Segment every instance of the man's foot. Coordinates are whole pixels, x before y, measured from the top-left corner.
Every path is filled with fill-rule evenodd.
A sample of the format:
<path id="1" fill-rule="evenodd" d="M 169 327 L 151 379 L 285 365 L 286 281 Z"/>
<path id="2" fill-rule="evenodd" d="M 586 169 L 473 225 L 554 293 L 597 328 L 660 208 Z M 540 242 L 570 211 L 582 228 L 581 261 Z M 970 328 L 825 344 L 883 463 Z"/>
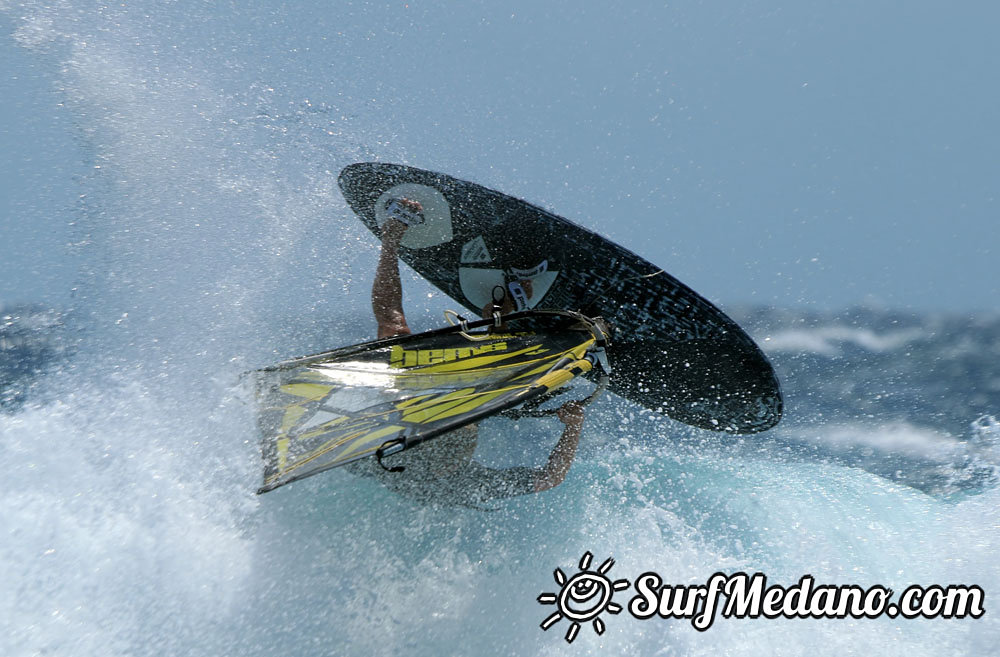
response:
<path id="1" fill-rule="evenodd" d="M 404 198 L 392 199 L 386 204 L 385 208 L 388 216 L 401 222 L 408 226 L 418 225 L 424 223 L 425 219 L 422 205 L 417 201 Z"/>

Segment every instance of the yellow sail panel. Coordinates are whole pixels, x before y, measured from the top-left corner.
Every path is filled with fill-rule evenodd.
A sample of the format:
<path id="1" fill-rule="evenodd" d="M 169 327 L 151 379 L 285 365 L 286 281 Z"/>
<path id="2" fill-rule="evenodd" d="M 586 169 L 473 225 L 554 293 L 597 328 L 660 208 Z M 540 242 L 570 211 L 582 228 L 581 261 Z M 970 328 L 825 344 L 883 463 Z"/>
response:
<path id="1" fill-rule="evenodd" d="M 595 343 L 594 334 L 575 319 L 572 324 L 557 317 L 552 327 L 533 325 L 526 331 L 510 331 L 501 336 L 479 336 L 473 341 L 458 332 L 437 331 L 362 344 L 272 367 L 257 373 L 257 392 L 265 491 L 378 452 L 385 445 L 406 448 L 499 412 L 567 382 L 588 368 L 567 369 L 572 361 L 565 356 L 582 357 Z"/>
<path id="2" fill-rule="evenodd" d="M 293 405 L 286 408 L 281 427 L 281 431 L 283 434 L 288 432 L 301 418 L 306 411 L 305 407 L 298 405 Z"/>
<path id="3" fill-rule="evenodd" d="M 428 412 L 435 412 L 423 421 L 440 420 L 455 417 L 464 414 L 481 406 L 503 394 L 510 392 L 511 388 L 505 389 L 476 393 L 478 394 L 469 395 L 470 399 L 461 400 L 457 405 L 450 405 L 446 407 L 438 409 L 428 409 Z M 514 389 L 523 389 L 521 386 Z"/>
<path id="4" fill-rule="evenodd" d="M 330 392 L 330 386 L 326 384 L 308 383 L 296 383 L 288 385 L 282 386 L 281 390 L 287 394 L 312 400 L 320 399 Z"/>
<path id="5" fill-rule="evenodd" d="M 366 448 L 373 452 L 382 443 L 384 439 L 404 430 L 404 427 L 396 425 L 389 426 L 369 433 L 359 437 L 352 441 L 349 447 L 338 454 L 339 461 L 346 462 L 352 460 L 358 454 L 359 450 Z"/>

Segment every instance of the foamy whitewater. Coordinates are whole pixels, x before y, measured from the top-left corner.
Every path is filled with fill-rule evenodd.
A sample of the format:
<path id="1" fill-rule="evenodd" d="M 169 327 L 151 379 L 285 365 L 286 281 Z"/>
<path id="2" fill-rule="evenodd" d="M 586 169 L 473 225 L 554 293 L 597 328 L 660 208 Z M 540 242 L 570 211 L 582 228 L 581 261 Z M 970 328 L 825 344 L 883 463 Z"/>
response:
<path id="1" fill-rule="evenodd" d="M 786 420 L 766 435 L 737 437 L 705 433 L 667 420 L 608 394 L 589 407 L 580 451 L 565 482 L 549 492 L 498 503 L 494 511 L 423 507 L 342 471 L 332 471 L 257 497 L 260 471 L 251 398 L 240 384 L 240 373 L 294 355 L 370 339 L 375 327 L 366 304 L 377 246 L 346 206 L 335 184 L 340 167 L 357 160 L 406 160 L 365 117 L 368 100 L 345 93 L 341 106 L 307 102 L 259 80 L 253 42 L 287 37 L 289 27 L 261 12 L 233 20 L 207 5 L 77 6 L 73 3 L 0 3 L 18 45 L 49 70 L 75 124 L 86 160 L 77 181 L 75 254 L 85 266 L 69 307 L 9 306 L 0 316 L 0 655 L 26 655 L 598 655 L 988 655 L 999 645 L 997 547 L 1000 543 L 1000 318 L 902 314 L 872 308 L 833 313 L 726 307 L 773 359 L 786 394 Z M 538 625 L 552 612 L 535 598 L 556 588 L 553 569 L 571 573 L 588 550 L 597 562 L 614 557 L 613 577 L 632 579 L 649 569 L 678 584 L 704 583 L 714 572 L 760 572 L 787 586 L 809 573 L 822 583 L 890 586 L 975 584 L 984 588 L 986 614 L 980 619 L 721 620 L 702 634 L 685 621 L 606 616 L 603 636 L 585 625 L 572 645 L 564 641 L 565 623 L 543 633 Z M 560 429 L 555 419 L 484 421 L 480 458 L 502 462 L 507 445 L 544 457 Z M 404 271 L 411 326 L 439 326 L 441 309 L 455 305 Z M 322 76 L 349 75 L 331 66 Z"/>

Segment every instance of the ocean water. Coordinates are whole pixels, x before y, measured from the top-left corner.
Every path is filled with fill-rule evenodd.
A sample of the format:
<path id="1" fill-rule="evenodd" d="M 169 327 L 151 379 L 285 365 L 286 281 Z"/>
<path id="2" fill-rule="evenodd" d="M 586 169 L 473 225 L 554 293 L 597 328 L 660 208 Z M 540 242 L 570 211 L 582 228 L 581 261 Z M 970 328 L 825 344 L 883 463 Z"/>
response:
<path id="1" fill-rule="evenodd" d="M 406 161 L 410 153 L 369 116 L 379 111 L 409 121 L 407 112 L 364 95 L 365 59 L 310 63 L 295 39 L 316 40 L 306 19 L 264 9 L 229 13 L 210 4 L 164 3 L 86 7 L 71 3 L 0 3 L 17 48 L 48 73 L 77 132 L 79 174 L 64 183 L 74 194 L 69 254 L 80 265 L 73 295 L 62 304 L 12 304 L 0 310 L 0 649 L 3 655 L 597 655 L 997 654 L 1000 629 L 992 604 L 1000 583 L 995 561 L 1000 538 L 1000 315 L 896 311 L 870 303 L 840 311 L 768 305 L 725 306 L 773 359 L 786 394 L 786 418 L 776 430 L 755 437 L 722 436 L 685 427 L 608 394 L 589 407 L 580 449 L 566 482 L 550 491 L 499 503 L 493 511 L 424 507 L 338 470 L 257 497 L 260 469 L 250 399 L 239 382 L 241 372 L 293 355 L 369 339 L 374 329 L 366 305 L 376 248 L 335 188 L 340 167 L 358 160 Z M 538 626 L 552 611 L 535 598 L 557 588 L 552 570 L 572 572 L 588 550 L 597 562 L 614 557 L 613 577 L 631 579 L 650 569 L 680 584 L 704 583 L 714 572 L 763 571 L 771 581 L 792 584 L 806 573 L 825 583 L 889 586 L 975 584 L 984 589 L 986 614 L 980 619 L 719 620 L 704 634 L 685 621 L 607 616 L 603 635 L 585 626 L 572 644 L 564 640 L 565 623 L 544 632 Z M 544 455 L 559 429 L 554 420 L 484 421 L 482 459 L 503 459 L 505 441 Z M 430 329 L 450 302 L 404 271 L 410 325 Z M 357 10 L 345 3 L 343 35 L 359 48 L 376 36 L 356 29 Z M 329 102 L 310 102 L 298 90 L 323 82 Z M 56 216 L 37 230 L 63 230 L 67 218 Z"/>

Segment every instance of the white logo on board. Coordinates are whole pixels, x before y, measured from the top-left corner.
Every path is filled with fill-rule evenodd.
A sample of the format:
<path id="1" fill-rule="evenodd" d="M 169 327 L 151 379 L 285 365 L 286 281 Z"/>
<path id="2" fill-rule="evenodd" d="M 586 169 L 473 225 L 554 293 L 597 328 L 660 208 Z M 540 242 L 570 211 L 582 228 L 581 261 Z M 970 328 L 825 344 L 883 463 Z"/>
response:
<path id="1" fill-rule="evenodd" d="M 534 267 L 529 269 L 524 269 L 510 268 L 510 273 L 514 276 L 520 278 L 535 278 L 548 271 L 548 260 L 546 259 Z"/>
<path id="2" fill-rule="evenodd" d="M 463 245 L 461 259 L 461 264 L 487 263 L 492 260 L 484 239 L 481 235 Z"/>

